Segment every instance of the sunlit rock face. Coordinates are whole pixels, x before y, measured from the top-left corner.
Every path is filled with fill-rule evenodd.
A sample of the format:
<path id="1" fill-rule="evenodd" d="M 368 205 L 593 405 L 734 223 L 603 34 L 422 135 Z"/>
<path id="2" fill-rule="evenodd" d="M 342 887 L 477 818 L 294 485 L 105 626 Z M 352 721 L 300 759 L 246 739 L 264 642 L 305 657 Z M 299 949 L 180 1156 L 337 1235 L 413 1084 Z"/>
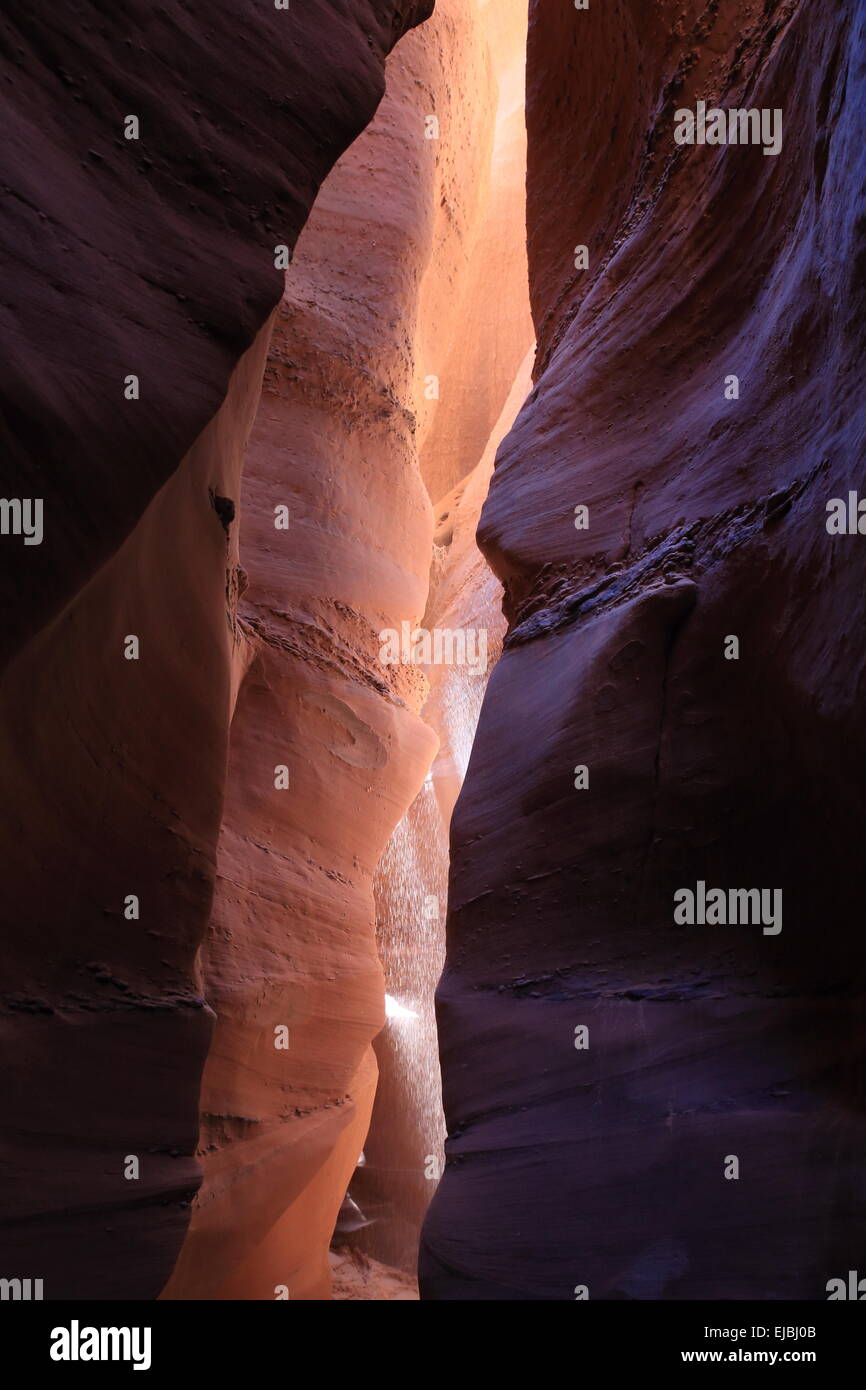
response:
<path id="1" fill-rule="evenodd" d="M 529 275 L 539 346 L 535 389 L 501 449 L 478 537 L 505 590 L 510 635 L 489 687 L 454 827 L 446 967 L 437 998 L 450 1159 L 426 1223 L 421 1262 L 422 1297 L 441 1299 L 823 1299 L 827 1280 L 855 1266 L 866 1236 L 862 1171 L 863 968 L 859 841 L 864 815 L 862 684 L 863 537 L 827 534 L 827 503 L 862 485 L 863 399 L 857 388 L 864 322 L 864 32 L 857 6 L 645 5 L 636 0 L 576 11 L 569 6 L 531 6 L 527 82 Z M 704 98 L 720 107 L 782 109 L 783 149 L 675 144 L 675 112 Z M 783 890 L 782 927 L 675 923 L 674 893 L 697 886 Z M 575 269 L 577 245 L 587 245 L 589 269 Z"/>
<path id="2" fill-rule="evenodd" d="M 428 47 L 438 35 L 445 51 L 443 78 L 431 93 L 440 116 L 439 171 L 441 190 L 433 246 L 422 286 L 417 327 L 419 378 L 416 391 L 422 471 L 431 497 L 437 504 L 475 470 L 488 446 L 534 334 L 528 303 L 525 207 L 526 137 L 524 105 L 527 0 L 442 0 L 432 20 L 408 40 Z M 471 86 L 451 82 L 449 70 L 466 63 L 471 49 L 485 74 Z M 428 370 L 439 377 L 439 396 L 431 400 L 424 388 Z"/>
<path id="3" fill-rule="evenodd" d="M 426 17 L 430 3 L 314 0 L 285 12 L 250 0 L 221 0 L 198 7 L 86 3 L 65 9 L 13 4 L 6 9 L 4 182 L 2 243 L 9 256 L 3 362 L 2 495 L 44 499 L 43 544 L 0 546 L 5 668 L 0 695 L 4 883 L 0 1023 L 4 1056 L 3 1267 L 42 1277 L 46 1297 L 154 1297 L 164 1286 L 180 1249 L 200 1171 L 194 1156 L 201 1072 L 214 1024 L 196 958 L 210 915 L 236 669 L 248 638 L 236 622 L 239 477 L 245 441 L 256 413 L 270 325 L 282 288 L 274 246 L 292 247 L 327 170 L 371 118 L 384 89 L 384 56 L 406 28 Z M 267 642 L 243 699 L 267 703 Z M 244 1127 L 248 1110 L 238 1105 L 223 1122 L 230 1136 Z M 322 741 L 332 736 L 325 697 L 315 715 Z M 395 735 L 384 715 L 368 756 Z M 139 115 L 139 139 L 124 138 L 129 113 Z M 138 376 L 138 400 L 124 394 L 128 374 Z M 138 638 L 138 660 L 125 658 L 128 636 Z M 254 754 L 244 775 L 258 788 Z M 359 1006 L 358 1037 L 370 1025 Z"/>
<path id="4" fill-rule="evenodd" d="M 530 388 L 532 352 L 530 348 L 481 459 L 471 473 L 438 505 L 431 582 L 423 630 L 465 634 L 468 662 L 424 666 L 430 689 L 421 715 L 439 737 L 439 749 L 423 787 L 395 831 L 381 859 L 375 879 L 378 937 L 388 987 L 411 1013 L 396 1012 L 375 1043 L 380 1075 L 371 1127 L 365 1145 L 365 1160 L 352 1186 L 371 1224 L 352 1237 L 352 1243 L 404 1269 L 416 1269 L 421 1222 L 444 1166 L 444 1125 L 433 994 L 444 963 L 444 920 L 447 901 L 449 820 L 467 767 L 489 673 L 500 652 L 505 623 L 501 613 L 502 588 L 474 544 L 477 521 L 490 478 L 495 450 Z"/>
<path id="5" fill-rule="evenodd" d="M 427 685 L 417 668 L 382 664 L 380 632 L 419 622 L 426 600 L 434 515 L 419 469 L 414 410 L 415 326 L 420 281 L 431 249 L 439 201 L 437 144 L 424 136 L 432 83 L 441 83 L 442 47 L 410 37 L 388 61 L 388 94 L 374 121 L 327 179 L 297 249 L 273 334 L 262 399 L 245 464 L 240 549 L 246 587 L 240 599 L 236 654 L 238 681 L 212 929 L 203 959 L 207 996 L 218 1018 L 203 1085 L 201 1151 L 206 1179 L 168 1296 L 270 1298 L 284 1285 L 293 1300 L 327 1298 L 331 1291 L 330 1237 L 368 1128 L 377 1074 L 371 1042 L 384 1024 L 384 982 L 374 934 L 373 873 L 390 834 L 417 792 L 437 749 L 436 735 L 418 716 Z M 472 52 L 455 74 L 474 91 L 485 72 Z M 290 786 L 274 789 L 274 767 L 288 767 Z M 288 1027 L 290 1047 L 275 1048 L 274 1029 Z M 278 508 L 288 508 L 288 529 L 276 526 Z"/>
<path id="6" fill-rule="evenodd" d="M 272 1298 L 280 1285 L 296 1300 L 329 1297 L 328 1243 L 349 1182 L 373 1222 L 352 1240 L 389 1263 L 413 1268 L 421 1216 L 436 1182 L 425 1177 L 426 1155 L 441 1156 L 442 1124 L 431 995 L 440 968 L 448 824 L 428 773 L 448 718 L 417 717 L 446 674 L 441 668 L 382 664 L 380 633 L 436 621 L 428 600 L 433 555 L 442 621 L 501 629 L 500 588 L 473 543 L 496 444 L 521 404 L 512 384 L 532 334 L 525 260 L 522 78 L 526 5 L 507 6 L 507 45 L 487 6 L 444 0 L 433 19 L 401 42 L 387 63 L 387 92 L 375 120 L 328 177 L 298 245 L 274 329 L 262 398 L 244 467 L 239 554 L 243 575 L 233 664 L 237 693 L 212 929 L 202 959 L 204 993 L 218 1016 L 202 1089 L 200 1154 L 206 1177 L 167 1297 Z M 470 744 L 486 676 L 484 669 L 446 673 L 470 684 L 450 716 Z M 384 981 L 377 946 L 391 987 L 401 990 L 377 1049 L 381 1066 L 373 1127 L 365 1145 L 378 1070 L 370 1043 L 383 1026 Z M 442 525 L 432 489 L 460 465 L 462 483 Z M 465 456 L 464 434 L 495 434 L 494 445 Z M 494 275 L 503 301 L 492 329 L 486 309 Z M 290 769 L 290 788 L 274 790 L 272 770 L 281 762 Z M 288 1027 L 290 1048 L 274 1048 L 274 1029 Z M 425 917 L 425 899 L 438 891 L 442 909 Z M 289 529 L 274 528 L 278 507 L 288 507 Z M 385 901 L 400 914 L 391 933 Z M 352 1180 L 363 1144 L 367 1163 Z"/>
<path id="7" fill-rule="evenodd" d="M 392 70 L 405 53 L 425 53 L 430 77 L 426 90 L 412 89 L 415 107 L 437 115 L 435 214 L 430 252 L 421 283 L 415 337 L 417 436 L 420 468 L 434 507 L 435 528 L 427 554 L 430 585 L 420 626 L 432 649 L 420 655 L 428 692 L 421 716 L 439 738 L 439 751 L 421 789 L 384 850 L 374 881 L 378 943 L 388 989 L 399 1007 L 375 1042 L 380 1079 L 364 1157 L 350 1187 L 370 1224 L 349 1236 L 352 1245 L 405 1270 L 416 1270 L 420 1224 L 442 1169 L 444 1129 L 432 994 L 443 964 L 450 814 L 465 770 L 489 670 L 502 643 L 501 587 L 478 550 L 474 536 L 497 448 L 528 391 L 533 330 L 529 308 L 525 243 L 525 133 L 523 103 L 526 32 L 526 0 L 497 0 L 493 3 L 442 0 L 432 20 L 403 42 L 389 63 L 389 89 L 382 110 L 400 93 L 391 83 Z"/>

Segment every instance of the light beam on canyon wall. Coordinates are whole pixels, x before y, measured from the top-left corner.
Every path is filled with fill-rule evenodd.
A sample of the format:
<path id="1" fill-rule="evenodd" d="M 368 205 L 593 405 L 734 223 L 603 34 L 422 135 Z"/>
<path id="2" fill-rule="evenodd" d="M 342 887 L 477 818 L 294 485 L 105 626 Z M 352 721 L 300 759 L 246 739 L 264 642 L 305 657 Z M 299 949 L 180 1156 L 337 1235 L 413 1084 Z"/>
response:
<path id="1" fill-rule="evenodd" d="M 372 1224 L 352 1237 L 352 1244 L 405 1269 L 415 1269 L 420 1222 L 442 1169 L 444 1133 L 433 998 L 443 961 L 450 816 L 466 770 L 489 670 L 498 657 L 504 625 L 501 587 L 477 550 L 475 532 L 498 446 L 530 389 L 533 348 L 525 253 L 525 159 L 524 90 L 526 4 L 481 4 L 472 40 L 490 56 L 492 121 L 488 121 L 480 180 L 466 179 L 460 129 L 452 114 L 443 124 L 440 164 L 452 169 L 465 203 L 474 202 L 474 218 L 459 229 L 462 254 L 456 278 L 449 267 L 454 218 L 443 224 L 423 281 L 419 319 L 419 368 L 437 371 L 439 399 L 421 418 L 419 457 L 422 474 L 436 503 L 430 587 L 421 630 L 486 636 L 486 663 L 426 664 L 428 692 L 422 714 L 441 744 L 429 776 L 386 849 L 375 882 L 379 942 L 389 992 L 416 1012 L 415 1019 L 396 1019 L 375 1041 L 381 1074 L 363 1166 L 351 1188 Z M 450 101 L 456 115 L 466 95 L 453 90 Z M 417 37 L 425 44 L 435 19 Z"/>

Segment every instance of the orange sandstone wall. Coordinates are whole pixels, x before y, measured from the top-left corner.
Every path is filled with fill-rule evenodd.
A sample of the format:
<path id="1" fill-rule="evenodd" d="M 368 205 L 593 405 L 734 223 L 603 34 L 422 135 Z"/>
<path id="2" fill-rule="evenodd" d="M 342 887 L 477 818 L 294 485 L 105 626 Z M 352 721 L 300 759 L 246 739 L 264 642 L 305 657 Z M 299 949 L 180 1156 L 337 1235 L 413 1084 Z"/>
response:
<path id="1" fill-rule="evenodd" d="M 249 445 L 243 484 L 240 553 L 244 576 L 236 633 L 238 683 L 213 919 L 203 962 L 206 995 L 218 1018 L 204 1078 L 200 1150 L 206 1176 L 184 1251 L 166 1296 L 270 1298 L 281 1284 L 294 1300 L 329 1297 L 328 1242 L 368 1129 L 377 1073 L 371 1042 L 384 1023 L 384 984 L 374 933 L 373 873 L 392 830 L 417 792 L 437 749 L 436 735 L 419 717 L 427 683 L 417 671 L 381 664 L 379 631 L 420 621 L 426 603 L 434 518 L 419 466 L 415 410 L 416 326 L 422 281 L 432 257 L 460 266 L 463 230 L 477 214 L 474 163 L 462 183 L 444 144 L 425 137 L 425 115 L 440 110 L 451 86 L 468 97 L 446 108 L 464 147 L 475 129 L 492 132 L 489 71 L 477 24 L 462 4 L 445 3 L 434 20 L 401 43 L 388 62 L 388 91 L 375 120 L 329 176 L 298 245 L 272 339 L 260 410 Z M 274 788 L 274 767 L 288 766 L 289 788 Z M 275 507 L 288 508 L 288 529 L 275 528 Z M 275 1029 L 289 1028 L 289 1048 L 275 1048 Z M 441 208 L 447 197 L 451 219 L 443 226 Z"/>

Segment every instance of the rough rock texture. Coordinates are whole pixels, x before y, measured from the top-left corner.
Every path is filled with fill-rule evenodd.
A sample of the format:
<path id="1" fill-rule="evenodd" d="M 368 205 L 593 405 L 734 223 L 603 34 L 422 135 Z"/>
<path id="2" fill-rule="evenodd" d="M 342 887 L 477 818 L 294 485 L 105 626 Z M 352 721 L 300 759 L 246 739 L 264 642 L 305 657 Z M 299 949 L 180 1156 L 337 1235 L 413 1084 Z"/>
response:
<path id="1" fill-rule="evenodd" d="M 293 244 L 322 178 L 371 116 L 382 93 L 384 56 L 401 32 L 430 13 L 429 1 L 312 0 L 287 12 L 248 0 L 152 5 L 77 3 L 61 11 L 14 3 L 3 12 L 4 246 L 2 495 L 44 498 L 45 538 L 39 547 L 0 537 L 5 669 L 0 694 L 3 788 L 0 834 L 6 876 L 0 1021 L 4 1056 L 2 1204 L 4 1272 L 43 1277 L 46 1297 L 150 1297 L 164 1285 L 182 1241 L 199 1172 L 194 1156 L 199 1081 L 213 1021 L 200 987 L 196 956 L 210 913 L 233 687 L 236 510 L 244 442 L 254 416 L 273 310 L 282 291 L 272 248 Z M 141 400 L 124 399 L 124 377 L 139 375 Z M 140 117 L 139 141 L 124 140 L 124 117 Z M 123 659 L 129 634 L 140 638 L 139 660 Z M 129 1154 L 139 1158 L 139 1180 L 123 1178 Z M 139 918 L 123 915 L 129 894 L 139 897 Z"/>
<path id="2" fill-rule="evenodd" d="M 864 407 L 857 366 L 864 342 L 864 6 L 853 4 L 617 2 L 583 11 L 541 3 L 531 5 L 527 85 L 529 274 L 539 346 L 535 389 L 499 454 L 479 541 L 506 588 L 507 647 L 490 683 L 454 827 L 447 964 L 437 997 L 450 1161 L 427 1220 L 421 1262 L 422 1298 L 570 1300 L 583 1285 L 591 1298 L 824 1298 L 826 1281 L 858 1266 L 866 1236 L 863 1154 L 863 939 L 859 908 L 864 755 L 862 705 L 863 537 L 827 535 L 825 504 L 861 484 Z M 698 101 L 784 110 L 783 152 L 773 158 L 752 147 L 676 147 L 673 112 Z M 697 884 L 783 889 L 783 931 L 771 937 L 754 925 L 675 926 L 673 892 Z M 590 270 L 575 272 L 573 247 L 589 246 Z M 574 789 L 575 765 L 589 766 L 589 789 Z M 574 507 L 589 506 L 589 530 L 575 529 Z M 724 399 L 727 375 L 739 376 L 740 399 Z M 728 636 L 739 636 L 739 661 L 723 657 Z M 739 1180 L 724 1178 L 729 1155 L 739 1157 Z M 589 1027 L 589 1049 L 574 1046 L 578 1026 Z"/>

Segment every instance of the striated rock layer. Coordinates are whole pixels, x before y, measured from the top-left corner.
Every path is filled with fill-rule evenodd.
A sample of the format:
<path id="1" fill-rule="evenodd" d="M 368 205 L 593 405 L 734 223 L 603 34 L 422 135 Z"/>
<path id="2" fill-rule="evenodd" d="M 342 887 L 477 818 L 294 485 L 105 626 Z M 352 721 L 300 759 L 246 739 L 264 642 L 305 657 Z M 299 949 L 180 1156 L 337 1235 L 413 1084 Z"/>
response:
<path id="1" fill-rule="evenodd" d="M 428 15 L 429 0 L 313 0 L 285 11 L 249 0 L 196 5 L 91 2 L 60 12 L 12 3 L 3 16 L 5 167 L 2 237 L 8 291 L 1 310 L 9 348 L 2 365 L 4 497 L 40 497 L 44 503 L 43 544 L 26 548 L 18 536 L 0 537 L 4 671 L 0 693 L 4 891 L 0 1025 L 4 1056 L 2 1245 L 4 1274 L 42 1277 L 47 1297 L 153 1297 L 165 1283 L 181 1245 L 200 1171 L 194 1156 L 199 1083 L 213 1024 L 196 959 L 211 909 L 231 707 L 242 655 L 256 675 L 244 693 L 245 706 L 268 702 L 268 647 L 237 631 L 236 520 L 242 452 L 255 412 L 281 277 L 274 264 L 274 245 L 293 246 L 322 178 L 372 115 L 383 90 L 383 58 L 402 32 Z M 313 717 L 322 739 L 331 738 L 329 689 Z M 255 782 L 255 754 L 277 762 L 264 731 L 247 774 Z M 247 1119 L 237 1105 L 221 1122 L 232 1135 Z M 139 117 L 139 140 L 124 139 L 127 115 Z M 138 376 L 140 399 L 125 399 L 126 375 Z M 379 739 L 397 738 L 382 706 Z M 393 819 L 410 793 L 395 785 Z"/>
<path id="2" fill-rule="evenodd" d="M 529 275 L 539 345 L 535 389 L 500 452 L 478 539 L 505 588 L 509 636 L 488 690 L 454 826 L 446 966 L 437 997 L 450 1159 L 427 1220 L 421 1258 L 421 1297 L 440 1299 L 823 1299 L 827 1280 L 857 1266 L 866 1236 L 863 986 L 859 836 L 864 816 L 863 537 L 827 534 L 825 505 L 861 484 L 864 408 L 857 364 L 864 341 L 864 11 L 860 4 L 618 2 L 584 11 L 538 3 L 530 8 L 527 90 Z M 702 99 L 721 106 L 781 109 L 784 148 L 774 157 L 753 146 L 676 146 L 673 113 Z M 673 893 L 703 880 L 708 887 L 782 889 L 782 931 L 766 935 L 761 925 L 676 925 Z M 578 244 L 589 247 L 589 269 L 574 268 Z M 588 506 L 588 529 L 575 528 L 578 506 Z M 575 788 L 577 766 L 588 768 L 588 788 Z"/>

